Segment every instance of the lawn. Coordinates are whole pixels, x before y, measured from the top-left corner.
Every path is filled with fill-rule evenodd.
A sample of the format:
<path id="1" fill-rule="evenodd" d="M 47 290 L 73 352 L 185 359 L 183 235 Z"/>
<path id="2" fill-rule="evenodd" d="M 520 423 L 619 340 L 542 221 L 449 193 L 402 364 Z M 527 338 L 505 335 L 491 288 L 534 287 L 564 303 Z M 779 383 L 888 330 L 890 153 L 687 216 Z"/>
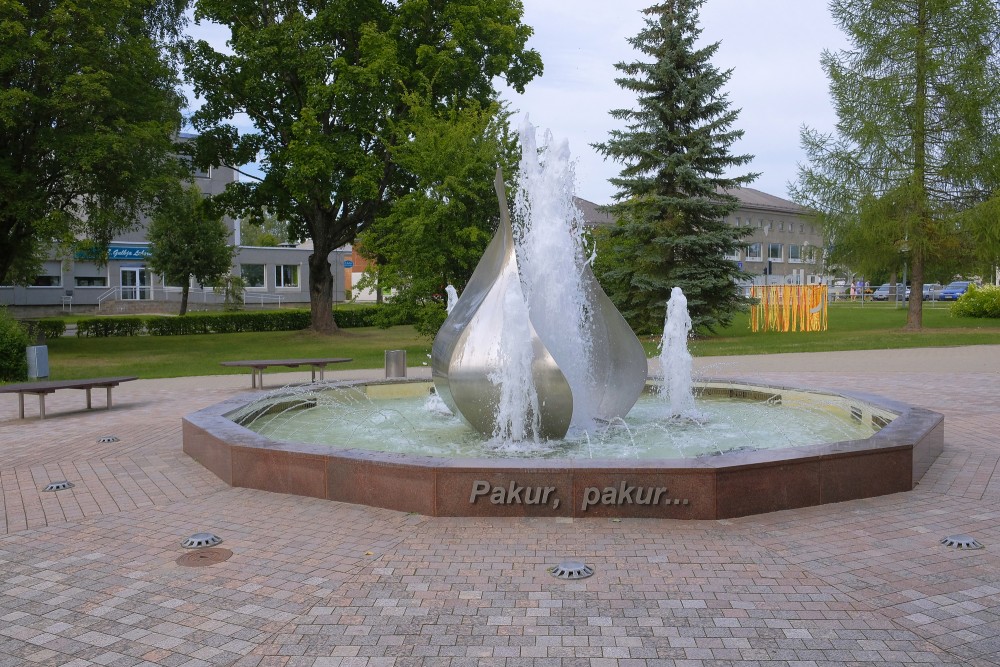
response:
<path id="1" fill-rule="evenodd" d="M 406 350 L 410 367 L 430 363 L 431 340 L 419 336 L 411 326 L 399 326 L 388 329 L 369 328 L 347 329 L 333 336 L 320 336 L 308 331 L 153 337 L 93 338 L 62 337 L 48 342 L 51 379 L 69 379 L 116 375 L 136 375 L 147 378 L 246 373 L 245 369 L 223 368 L 218 363 L 225 360 L 318 357 L 348 357 L 354 360 L 336 369 L 383 368 L 385 350 Z M 924 304 L 924 330 L 913 334 L 901 331 L 906 319 L 905 308 L 883 303 L 836 303 L 830 305 L 828 331 L 805 333 L 751 333 L 748 314 L 739 314 L 731 326 L 712 335 L 694 338 L 689 346 L 694 356 L 704 356 L 967 345 L 980 344 L 1000 344 L 1000 319 L 953 318 L 946 304 Z M 642 340 L 648 356 L 657 355 L 658 336 Z"/>

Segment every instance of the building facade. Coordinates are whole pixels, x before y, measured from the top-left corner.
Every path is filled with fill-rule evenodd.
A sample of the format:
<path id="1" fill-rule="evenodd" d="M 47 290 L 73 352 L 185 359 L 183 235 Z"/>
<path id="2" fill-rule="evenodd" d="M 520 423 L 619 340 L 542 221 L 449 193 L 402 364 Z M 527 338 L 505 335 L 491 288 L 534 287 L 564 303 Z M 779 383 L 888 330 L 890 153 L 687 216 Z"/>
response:
<path id="1" fill-rule="evenodd" d="M 42 272 L 29 286 L 0 285 L 0 304 L 17 308 L 106 313 L 153 312 L 172 313 L 178 310 L 182 291 L 181 286 L 171 284 L 149 267 L 150 245 L 146 236 L 147 220 L 142 220 L 135 230 L 117 235 L 108 246 L 108 262 L 100 264 L 82 255 L 61 257 L 54 253 L 44 264 Z M 309 257 L 312 253 L 311 244 L 256 247 L 240 245 L 239 221 L 226 217 L 231 242 L 236 248 L 231 273 L 244 279 L 245 286 L 243 300 L 247 307 L 274 307 L 288 305 L 309 305 Z M 205 195 L 217 195 L 238 178 L 236 172 L 227 166 L 194 173 L 193 180 Z M 189 289 L 188 310 L 218 309 L 226 297 L 211 287 L 192 283 Z M 350 252 L 350 248 L 336 251 L 330 257 L 335 286 L 334 302 L 344 300 Z"/>
<path id="2" fill-rule="evenodd" d="M 725 219 L 728 224 L 749 230 L 743 246 L 735 253 L 727 257 L 752 276 L 745 284 L 825 284 L 823 253 L 824 243 L 822 227 L 810 214 L 808 210 L 790 201 L 750 188 L 739 188 L 731 192 L 739 201 L 738 208 Z M 595 204 L 586 200 L 576 199 L 586 224 L 598 226 L 615 224 L 613 219 Z"/>

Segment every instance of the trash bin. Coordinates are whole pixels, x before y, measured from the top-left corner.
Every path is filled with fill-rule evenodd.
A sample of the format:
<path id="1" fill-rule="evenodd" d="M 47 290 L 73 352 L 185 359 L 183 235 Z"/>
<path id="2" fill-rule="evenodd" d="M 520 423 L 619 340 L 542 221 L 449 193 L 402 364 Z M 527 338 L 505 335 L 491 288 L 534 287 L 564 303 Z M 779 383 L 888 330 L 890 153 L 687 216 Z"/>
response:
<path id="1" fill-rule="evenodd" d="M 385 378 L 405 378 L 407 375 L 406 350 L 385 350 Z"/>
<path id="2" fill-rule="evenodd" d="M 26 347 L 28 367 L 28 377 L 31 379 L 48 378 L 49 374 L 48 350 L 46 345 L 36 345 Z"/>

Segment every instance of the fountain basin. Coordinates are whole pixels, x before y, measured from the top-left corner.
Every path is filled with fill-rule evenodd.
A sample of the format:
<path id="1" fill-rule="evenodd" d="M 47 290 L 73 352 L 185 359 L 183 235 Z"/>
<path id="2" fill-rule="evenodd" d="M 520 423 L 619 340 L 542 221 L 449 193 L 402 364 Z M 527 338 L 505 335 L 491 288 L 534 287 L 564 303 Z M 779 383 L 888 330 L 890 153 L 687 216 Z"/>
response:
<path id="1" fill-rule="evenodd" d="M 183 421 L 183 450 L 229 485 L 437 516 L 633 517 L 687 519 L 723 519 L 875 496 L 911 490 L 943 449 L 943 416 L 933 412 L 870 395 L 714 380 L 696 383 L 696 391 L 760 400 L 814 402 L 880 429 L 868 438 L 779 449 L 744 451 L 687 459 L 500 459 L 442 458 L 351 449 L 348 441 L 342 447 L 270 440 L 227 418 L 259 397 L 240 396 L 186 416 Z M 377 383 L 379 392 L 411 392 L 422 383 Z"/>

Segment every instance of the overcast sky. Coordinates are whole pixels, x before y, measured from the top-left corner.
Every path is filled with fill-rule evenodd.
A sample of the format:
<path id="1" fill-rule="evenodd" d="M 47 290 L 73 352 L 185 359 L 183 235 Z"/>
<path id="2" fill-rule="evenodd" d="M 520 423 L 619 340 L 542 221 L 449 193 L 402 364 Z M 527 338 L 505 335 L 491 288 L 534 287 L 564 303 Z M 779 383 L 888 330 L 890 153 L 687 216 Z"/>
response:
<path id="1" fill-rule="evenodd" d="M 828 82 L 818 62 L 823 49 L 843 49 L 846 38 L 834 26 L 825 0 L 706 0 L 700 14 L 703 42 L 721 42 L 714 64 L 721 70 L 733 69 L 726 91 L 732 107 L 741 111 L 735 128 L 746 131 L 733 153 L 750 153 L 756 158 L 746 171 L 760 171 L 762 175 L 750 186 L 776 196 L 787 197 L 787 184 L 796 178 L 796 165 L 803 160 L 798 131 L 803 124 L 829 132 L 836 121 L 829 99 Z M 529 44 L 543 55 L 545 74 L 528 85 L 522 97 L 511 91 L 504 92 L 513 109 L 524 112 L 537 128 L 551 130 L 555 138 L 566 138 L 576 162 L 577 196 L 599 203 L 610 203 L 614 190 L 608 179 L 617 175 L 622 165 L 602 158 L 589 144 L 605 141 L 616 122 L 608 113 L 613 108 L 634 108 L 635 97 L 613 83 L 618 73 L 613 64 L 639 59 L 627 40 L 643 29 L 642 9 L 654 3 L 649 0 L 526 0 L 524 21 L 536 31 Z"/>
<path id="2" fill-rule="evenodd" d="M 753 164 L 739 172 L 758 171 L 762 175 L 750 186 L 776 196 L 787 197 L 787 184 L 796 178 L 796 165 L 803 160 L 798 131 L 803 124 L 826 131 L 832 130 L 835 120 L 819 58 L 822 50 L 844 48 L 845 38 L 832 24 L 826 0 L 706 0 L 700 14 L 703 42 L 722 42 L 715 61 L 717 68 L 734 70 L 726 89 L 732 107 L 741 111 L 735 127 L 746 133 L 733 152 L 754 154 Z M 653 0 L 524 0 L 524 21 L 535 30 L 529 45 L 541 53 L 545 74 L 529 83 L 523 96 L 508 90 L 503 93 L 516 113 L 512 121 L 519 127 L 524 113 L 539 130 L 550 130 L 556 139 L 567 139 L 576 165 L 576 195 L 601 204 L 610 203 L 614 190 L 608 179 L 618 174 L 622 165 L 603 159 L 589 144 L 605 141 L 616 122 L 608 113 L 613 108 L 634 108 L 635 97 L 615 84 L 615 63 L 639 58 L 627 41 L 643 27 L 642 9 L 653 4 Z M 192 26 L 191 33 L 224 49 L 227 32 L 218 27 Z"/>

